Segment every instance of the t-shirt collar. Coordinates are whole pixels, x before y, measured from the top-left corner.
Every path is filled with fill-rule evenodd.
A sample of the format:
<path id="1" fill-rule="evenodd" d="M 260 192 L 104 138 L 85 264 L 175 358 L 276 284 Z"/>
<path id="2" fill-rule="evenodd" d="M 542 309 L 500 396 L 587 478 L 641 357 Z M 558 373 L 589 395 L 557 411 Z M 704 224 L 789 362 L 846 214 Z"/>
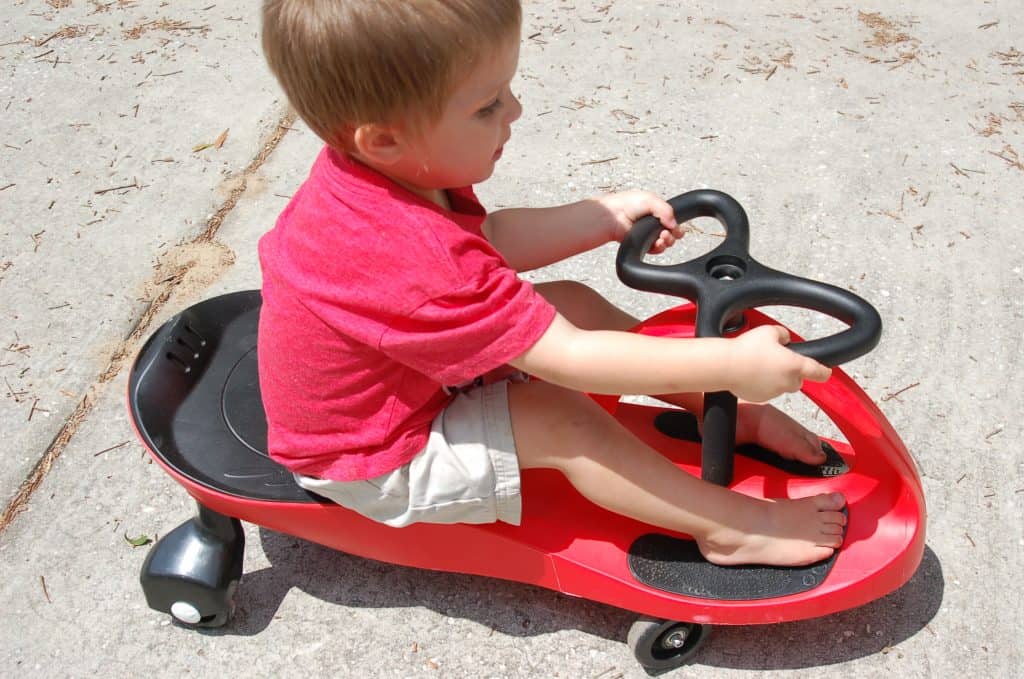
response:
<path id="1" fill-rule="evenodd" d="M 346 154 L 325 145 L 317 161 L 318 164 L 323 163 L 326 174 L 332 182 L 337 182 L 345 187 L 346 191 L 357 191 L 369 193 L 386 192 L 407 201 L 411 201 L 446 214 L 452 213 L 472 217 L 485 217 L 486 212 L 478 202 L 470 187 L 461 187 L 447 190 L 452 210 L 446 210 L 442 207 L 404 187 L 383 174 Z"/>

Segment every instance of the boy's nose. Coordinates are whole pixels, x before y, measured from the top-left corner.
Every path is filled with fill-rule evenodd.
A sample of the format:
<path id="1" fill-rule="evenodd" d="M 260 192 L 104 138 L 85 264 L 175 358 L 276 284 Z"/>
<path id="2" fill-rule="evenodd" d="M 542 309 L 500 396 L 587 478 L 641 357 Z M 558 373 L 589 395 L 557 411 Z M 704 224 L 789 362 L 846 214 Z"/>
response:
<path id="1" fill-rule="evenodd" d="M 523 111 L 523 108 L 518 98 L 512 93 L 511 100 L 511 106 L 508 107 L 509 114 L 508 119 L 509 124 L 519 119 Z"/>

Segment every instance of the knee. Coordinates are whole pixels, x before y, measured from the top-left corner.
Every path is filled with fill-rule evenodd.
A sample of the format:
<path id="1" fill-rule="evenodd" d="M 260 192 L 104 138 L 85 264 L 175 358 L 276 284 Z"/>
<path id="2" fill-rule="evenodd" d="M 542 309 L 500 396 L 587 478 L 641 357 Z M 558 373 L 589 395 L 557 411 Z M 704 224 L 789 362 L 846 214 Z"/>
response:
<path id="1" fill-rule="evenodd" d="M 621 311 L 594 289 L 582 283 L 567 280 L 536 284 L 535 289 L 559 310 L 561 314 L 577 327 L 588 330 L 603 329 L 627 329 L 635 323 L 635 319 Z"/>
<path id="2" fill-rule="evenodd" d="M 541 466 L 559 469 L 565 473 L 590 458 L 603 457 L 607 451 L 619 447 L 617 443 L 622 434 L 617 422 L 595 402 L 585 394 L 543 382 L 532 382 L 528 384 L 509 385 L 509 398 L 517 447 L 530 458 L 525 466 Z"/>
<path id="3" fill-rule="evenodd" d="M 592 303 L 598 300 L 605 302 L 604 298 L 595 290 L 585 284 L 572 280 L 561 280 L 535 284 L 535 289 L 556 306 L 563 304 L 583 304 Z"/>

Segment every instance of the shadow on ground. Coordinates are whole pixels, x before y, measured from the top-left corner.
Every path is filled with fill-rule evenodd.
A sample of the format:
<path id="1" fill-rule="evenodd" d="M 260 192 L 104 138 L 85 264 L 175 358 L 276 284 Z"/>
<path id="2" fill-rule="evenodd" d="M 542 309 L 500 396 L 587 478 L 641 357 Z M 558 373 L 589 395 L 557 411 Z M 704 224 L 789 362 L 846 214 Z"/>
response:
<path id="1" fill-rule="evenodd" d="M 265 529 L 259 529 L 262 547 L 272 566 L 244 575 L 237 597 L 236 615 L 226 628 L 203 632 L 214 635 L 256 635 L 270 625 L 289 590 L 297 588 L 319 599 L 339 606 L 383 609 L 425 607 L 446 616 L 474 621 L 506 636 L 525 637 L 572 629 L 623 644 L 635 613 L 526 585 L 474 576 L 418 570 L 355 557 Z M 771 670 L 806 668 L 845 662 L 877 653 L 900 652 L 893 647 L 923 630 L 940 609 L 944 588 L 941 564 L 933 551 L 926 547 L 921 565 L 910 581 L 898 591 L 865 606 L 817 619 L 772 625 L 733 627 L 717 626 L 694 662 L 699 665 L 738 669 Z"/>

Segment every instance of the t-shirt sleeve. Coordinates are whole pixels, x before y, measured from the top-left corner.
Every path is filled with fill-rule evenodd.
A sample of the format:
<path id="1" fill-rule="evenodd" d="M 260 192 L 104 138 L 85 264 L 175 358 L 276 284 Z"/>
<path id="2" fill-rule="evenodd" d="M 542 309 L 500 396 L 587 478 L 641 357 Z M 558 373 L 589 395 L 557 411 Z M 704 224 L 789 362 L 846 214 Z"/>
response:
<path id="1" fill-rule="evenodd" d="M 462 383 L 503 365 L 535 344 L 549 327 L 556 313 L 554 307 L 536 291 L 530 283 L 521 279 L 508 267 L 496 266 L 485 275 L 421 304 L 406 317 L 393 322 L 380 339 L 380 350 L 395 360 L 403 363 L 445 384 L 452 385 Z"/>

